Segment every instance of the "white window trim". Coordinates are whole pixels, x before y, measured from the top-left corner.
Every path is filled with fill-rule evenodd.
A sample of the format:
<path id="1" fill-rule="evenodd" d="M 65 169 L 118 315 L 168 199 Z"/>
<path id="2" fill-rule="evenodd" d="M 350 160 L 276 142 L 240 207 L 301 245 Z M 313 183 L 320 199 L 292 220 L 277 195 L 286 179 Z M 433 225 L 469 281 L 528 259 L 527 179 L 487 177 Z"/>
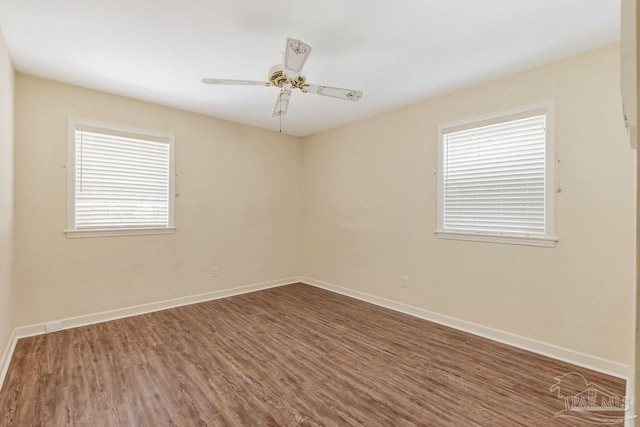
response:
<path id="1" fill-rule="evenodd" d="M 555 124 L 555 114 L 554 101 L 547 101 L 495 113 L 438 125 L 437 164 L 437 228 L 435 232 L 437 238 L 446 239 L 537 246 L 554 247 L 558 239 L 555 235 L 555 211 L 554 207 L 555 195 L 555 151 L 554 146 Z M 546 235 L 542 237 L 496 235 L 480 233 L 468 233 L 445 231 L 444 226 L 444 177 L 442 172 L 443 168 L 443 131 L 450 128 L 473 124 L 480 126 L 484 122 L 541 109 L 545 109 L 547 118 L 546 123 L 545 176 L 545 225 Z"/>
<path id="2" fill-rule="evenodd" d="M 174 233 L 176 229 L 175 222 L 175 134 L 173 133 L 92 120 L 68 116 L 67 167 L 67 227 L 65 231 L 67 238 L 97 237 L 112 236 L 166 234 Z M 78 125 L 87 126 L 100 129 L 124 132 L 140 135 L 144 140 L 144 136 L 166 138 L 169 142 L 169 223 L 167 227 L 118 228 L 77 230 L 75 228 L 76 161 L 76 143 L 75 132 Z"/>

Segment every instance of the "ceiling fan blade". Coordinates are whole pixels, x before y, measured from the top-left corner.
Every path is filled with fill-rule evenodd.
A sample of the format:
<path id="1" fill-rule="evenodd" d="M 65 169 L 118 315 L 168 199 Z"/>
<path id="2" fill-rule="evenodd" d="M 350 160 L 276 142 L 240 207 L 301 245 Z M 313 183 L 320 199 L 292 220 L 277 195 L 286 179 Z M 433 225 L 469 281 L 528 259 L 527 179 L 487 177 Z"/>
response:
<path id="1" fill-rule="evenodd" d="M 306 93 L 321 95 L 356 102 L 362 97 L 363 93 L 362 91 L 326 86 L 315 85 L 311 84 L 307 84 L 302 87 L 301 90 Z"/>
<path id="2" fill-rule="evenodd" d="M 275 117 L 281 116 L 286 114 L 287 112 L 290 99 L 291 92 L 291 88 L 290 84 L 284 84 L 282 89 L 279 94 L 273 109 L 272 116 Z"/>
<path id="3" fill-rule="evenodd" d="M 284 63 L 285 70 L 295 73 L 300 73 L 306 62 L 312 50 L 312 46 L 299 39 L 287 38 L 286 41 Z"/>
<path id="4" fill-rule="evenodd" d="M 207 78 L 202 79 L 202 83 L 212 85 L 248 85 L 263 86 L 267 86 L 270 84 L 267 82 L 259 81 L 243 80 L 221 79 Z"/>

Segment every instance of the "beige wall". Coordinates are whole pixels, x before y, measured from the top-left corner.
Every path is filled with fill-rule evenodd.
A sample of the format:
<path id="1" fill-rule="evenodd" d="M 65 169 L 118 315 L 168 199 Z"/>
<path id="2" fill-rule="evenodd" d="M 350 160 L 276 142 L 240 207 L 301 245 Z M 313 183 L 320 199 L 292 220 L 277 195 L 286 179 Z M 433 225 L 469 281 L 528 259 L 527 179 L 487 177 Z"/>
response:
<path id="1" fill-rule="evenodd" d="M 14 71 L 2 32 L 0 29 L 0 358 L 8 344 L 13 329 L 11 300 L 12 286 L 12 251 L 13 197 L 14 193 L 13 182 L 14 158 L 13 154 L 14 148 Z"/>
<path id="2" fill-rule="evenodd" d="M 632 364 L 632 334 L 634 263 L 634 155 L 624 134 L 619 85 L 619 47 L 614 45 L 525 72 L 305 138 L 303 146 L 303 275 L 319 280 L 403 303 L 628 365 Z M 556 100 L 556 186 L 563 190 L 556 197 L 556 233 L 560 240 L 556 248 L 547 248 L 437 239 L 433 233 L 436 227 L 436 161 L 437 125 L 548 100 Z M 410 276 L 410 285 L 406 290 L 401 287 L 401 275 Z"/>
<path id="3" fill-rule="evenodd" d="M 625 364 L 631 364 L 634 266 L 634 163 L 621 119 L 618 46 L 612 46 L 305 138 L 295 138 L 203 116 L 18 74 L 16 78 L 16 147 L 15 166 L 14 325 L 19 326 L 283 278 L 302 275 Z M 556 231 L 560 241 L 555 249 L 436 239 L 436 125 L 552 99 L 556 101 L 556 184 L 563 190 L 556 198 Z M 171 235 L 67 239 L 63 232 L 66 225 L 66 123 L 67 115 L 175 132 L 179 198 L 176 202 L 177 234 Z M 222 276 L 211 279 L 208 269 L 218 265 Z M 400 276 L 410 276 L 409 289 L 400 288 Z"/>
<path id="4" fill-rule="evenodd" d="M 301 152 L 300 139 L 221 120 L 18 74 L 16 78 L 15 232 L 14 295 L 14 320 L 18 326 L 246 285 L 297 275 L 299 263 L 300 179 Z M 69 239 L 65 237 L 67 198 L 66 189 L 67 115 L 164 131 L 175 132 L 177 185 L 176 214 L 177 233 L 171 235 L 136 236 Z M 212 266 L 220 267 L 220 278 L 209 277 Z"/>

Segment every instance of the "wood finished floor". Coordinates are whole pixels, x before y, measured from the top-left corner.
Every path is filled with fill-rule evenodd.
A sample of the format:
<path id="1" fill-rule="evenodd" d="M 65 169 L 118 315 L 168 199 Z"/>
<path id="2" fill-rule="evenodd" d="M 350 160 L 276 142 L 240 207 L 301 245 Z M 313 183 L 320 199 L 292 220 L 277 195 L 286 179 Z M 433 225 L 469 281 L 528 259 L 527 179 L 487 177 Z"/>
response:
<path id="1" fill-rule="evenodd" d="M 316 425 L 539 426 L 570 425 L 551 418 L 564 407 L 563 401 L 549 391 L 555 376 L 577 370 L 592 382 L 624 396 L 624 381 L 303 284 L 297 284 L 19 340 L 0 397 L 1 424 L 8 426 L 91 426 L 114 425 L 130 426 L 209 425 L 250 426 L 273 425 Z"/>

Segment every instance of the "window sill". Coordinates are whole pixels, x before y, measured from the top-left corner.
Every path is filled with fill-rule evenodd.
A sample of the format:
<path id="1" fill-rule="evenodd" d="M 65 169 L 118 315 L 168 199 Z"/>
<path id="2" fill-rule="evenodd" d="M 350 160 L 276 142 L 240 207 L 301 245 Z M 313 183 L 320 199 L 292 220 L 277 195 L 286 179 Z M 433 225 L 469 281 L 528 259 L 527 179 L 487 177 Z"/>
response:
<path id="1" fill-rule="evenodd" d="M 547 247 L 554 247 L 559 238 L 556 237 L 535 237 L 513 236 L 491 235 L 486 235 L 471 233 L 466 233 L 443 231 L 435 231 L 436 236 L 441 239 L 460 240 L 508 244 Z"/>
<path id="2" fill-rule="evenodd" d="M 99 229 L 77 230 L 65 230 L 67 238 L 77 238 L 100 237 L 120 236 L 141 235 L 172 234 L 176 232 L 176 227 L 165 227 L 161 228 L 139 228 L 117 229 Z"/>

